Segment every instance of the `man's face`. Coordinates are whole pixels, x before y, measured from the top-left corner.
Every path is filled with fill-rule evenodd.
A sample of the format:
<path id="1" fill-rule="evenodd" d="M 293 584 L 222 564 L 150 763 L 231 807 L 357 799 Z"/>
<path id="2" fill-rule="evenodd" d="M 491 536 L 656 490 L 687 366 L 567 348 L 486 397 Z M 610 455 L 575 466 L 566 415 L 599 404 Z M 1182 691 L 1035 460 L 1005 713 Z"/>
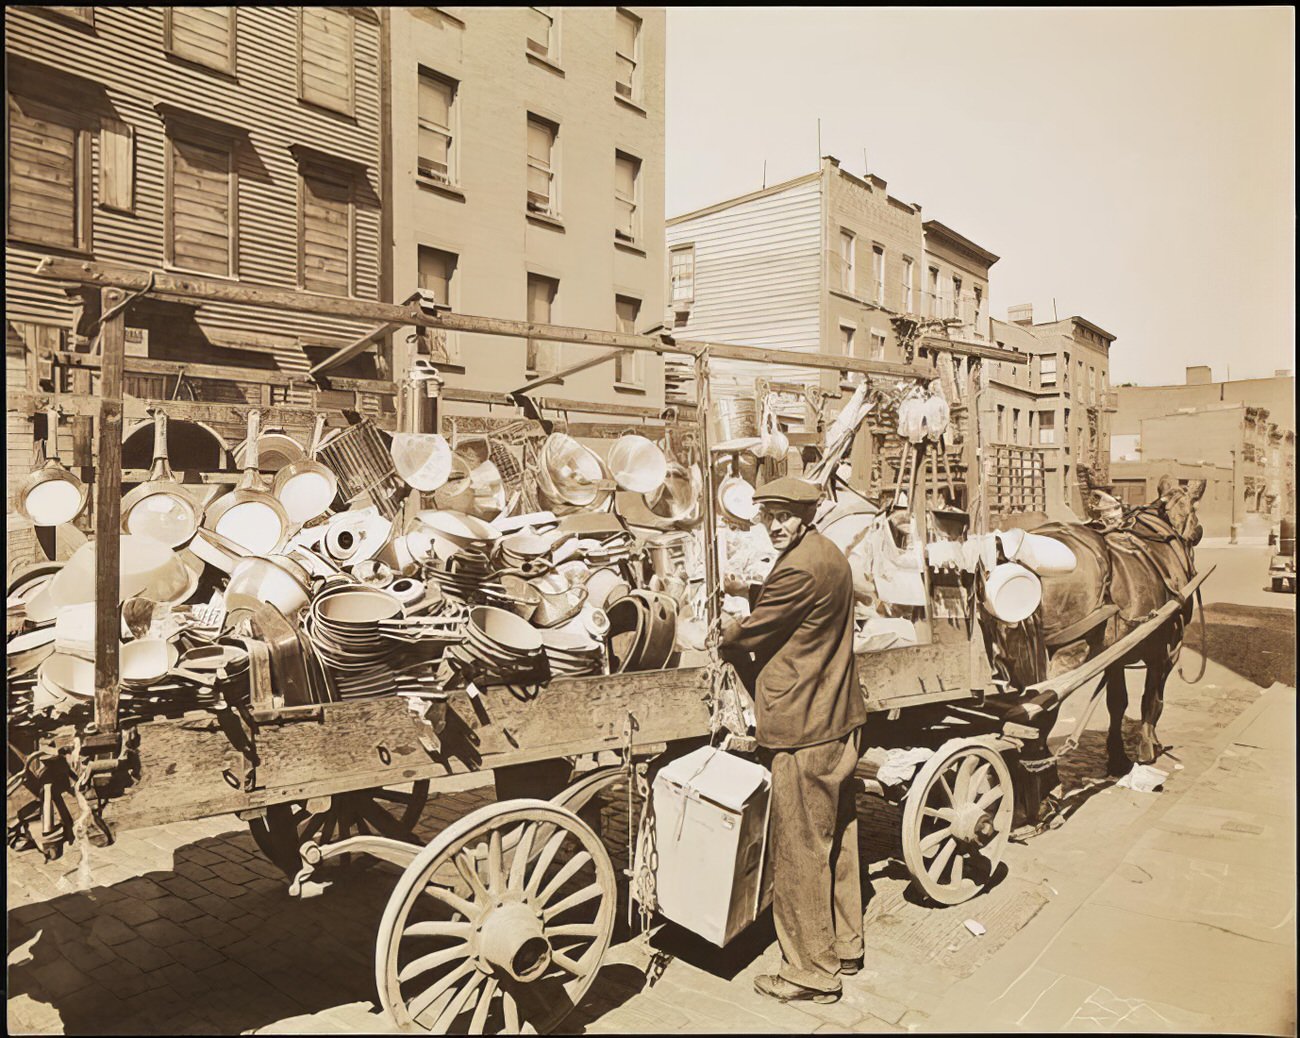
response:
<path id="1" fill-rule="evenodd" d="M 766 529 L 773 546 L 779 552 L 786 550 L 797 538 L 810 519 L 807 509 L 792 505 L 775 502 L 762 505 L 759 511 L 759 521 Z"/>

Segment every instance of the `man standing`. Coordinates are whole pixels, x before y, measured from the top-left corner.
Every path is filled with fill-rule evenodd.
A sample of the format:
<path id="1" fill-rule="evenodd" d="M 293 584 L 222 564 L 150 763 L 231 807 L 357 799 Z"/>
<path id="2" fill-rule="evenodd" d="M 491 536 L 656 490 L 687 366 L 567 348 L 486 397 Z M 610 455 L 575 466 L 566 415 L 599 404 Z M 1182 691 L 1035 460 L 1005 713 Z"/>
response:
<path id="1" fill-rule="evenodd" d="M 721 647 L 730 655 L 752 655 L 758 672 L 755 697 L 757 742 L 771 755 L 772 788 L 771 847 L 773 866 L 773 917 L 784 961 L 778 974 L 756 977 L 756 991 L 782 1001 L 801 999 L 824 1003 L 840 998 L 840 974 L 856 974 L 863 964 L 862 911 L 855 799 L 851 782 L 859 756 L 866 711 L 853 656 L 854 616 L 853 582 L 848 562 L 833 542 L 810 528 L 821 489 L 803 479 L 781 478 L 764 485 L 753 495 L 778 557 L 744 621 L 724 616 Z M 725 590 L 736 594 L 735 582 L 729 578 Z"/>

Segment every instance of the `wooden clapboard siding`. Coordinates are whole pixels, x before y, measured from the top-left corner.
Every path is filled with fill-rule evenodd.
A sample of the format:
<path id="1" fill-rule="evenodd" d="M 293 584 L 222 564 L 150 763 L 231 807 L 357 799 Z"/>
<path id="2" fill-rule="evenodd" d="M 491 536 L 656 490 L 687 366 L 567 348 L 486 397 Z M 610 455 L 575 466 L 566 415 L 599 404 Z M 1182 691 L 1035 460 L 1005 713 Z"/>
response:
<path id="1" fill-rule="evenodd" d="M 34 62 L 103 84 L 111 118 L 129 127 L 134 139 L 134 212 L 93 207 L 90 243 L 95 260 L 156 268 L 163 267 L 166 235 L 166 132 L 155 103 L 161 99 L 182 110 L 215 118 L 245 131 L 235 151 L 238 204 L 237 272 L 241 280 L 290 288 L 298 287 L 298 185 L 301 169 L 288 148 L 296 142 L 365 167 L 357 187 L 354 221 L 353 292 L 362 299 L 379 297 L 379 25 L 373 20 L 349 14 L 354 26 L 354 111 L 351 120 L 302 102 L 298 97 L 297 12 L 289 7 L 239 7 L 236 20 L 238 70 L 234 79 L 168 55 L 163 46 L 164 7 L 97 7 L 93 30 L 22 7 L 6 8 L 6 49 Z M 227 304 L 201 307 L 198 323 L 217 332 L 279 337 L 249 348 L 274 355 L 278 370 L 299 375 L 310 367 L 299 345 L 350 340 L 368 330 L 368 326 L 344 319 L 279 313 Z M 6 314 L 12 319 L 70 325 L 74 308 L 61 286 L 33 277 L 32 270 L 48 249 L 11 240 L 6 251 Z M 101 132 L 91 132 L 85 146 L 93 199 L 103 199 Z M 150 349 L 161 358 L 185 359 L 162 336 L 151 337 Z M 311 401 L 295 388 L 292 402 L 302 407 Z"/>
<path id="2" fill-rule="evenodd" d="M 809 177 L 783 190 L 667 225 L 667 247 L 695 243 L 694 300 L 687 326 L 673 329 L 676 337 L 800 351 L 817 351 L 819 343 L 821 272 L 820 179 Z M 732 361 L 713 361 L 714 394 L 752 393 L 754 377 L 767 374 L 760 366 Z M 816 375 L 809 370 L 793 368 L 779 372 L 781 381 L 816 382 Z"/>
<path id="3" fill-rule="evenodd" d="M 87 186 L 85 179 L 89 161 L 89 138 L 79 115 L 55 108 L 30 98 L 9 96 L 7 234 L 10 239 L 76 249 L 86 244 Z"/>
<path id="4" fill-rule="evenodd" d="M 170 164 L 166 219 L 168 231 L 166 260 L 178 269 L 225 276 L 236 273 L 233 257 L 233 241 L 236 225 L 237 182 L 234 174 L 231 144 L 172 134 L 167 147 Z"/>
<path id="5" fill-rule="evenodd" d="M 299 31 L 299 89 L 302 100 L 347 114 L 352 114 L 354 102 L 354 83 L 356 75 L 354 52 L 355 18 L 349 11 L 340 8 L 298 7 Z"/>
<path id="6" fill-rule="evenodd" d="M 164 38 L 168 49 L 175 55 L 215 69 L 232 73 L 236 71 L 236 9 L 232 7 L 167 7 L 164 12 Z"/>

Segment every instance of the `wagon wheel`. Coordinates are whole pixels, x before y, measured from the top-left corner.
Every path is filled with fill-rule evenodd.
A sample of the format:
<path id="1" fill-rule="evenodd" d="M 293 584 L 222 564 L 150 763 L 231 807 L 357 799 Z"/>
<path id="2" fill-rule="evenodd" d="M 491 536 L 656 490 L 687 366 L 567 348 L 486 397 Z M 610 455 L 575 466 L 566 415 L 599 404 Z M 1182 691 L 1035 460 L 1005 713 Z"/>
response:
<path id="1" fill-rule="evenodd" d="M 1014 802 L 1010 771 L 1000 753 L 986 744 L 972 740 L 952 740 L 944 744 L 922 767 L 907 792 L 902 824 L 904 860 L 916 886 L 931 900 L 943 905 L 961 904 L 984 889 L 1002 859 L 1011 829 Z"/>
<path id="2" fill-rule="evenodd" d="M 413 831 L 428 800 L 429 781 L 420 779 L 407 787 L 380 787 L 346 792 L 311 800 L 277 804 L 267 808 L 265 817 L 249 820 L 250 832 L 262 853 L 288 876 L 293 876 L 300 867 L 299 847 L 312 838 L 321 844 L 340 841 L 351 836 L 372 834 L 415 843 Z"/>
<path id="3" fill-rule="evenodd" d="M 379 930 L 376 951 L 376 978 L 381 1004 L 398 1027 L 438 1033 L 517 1033 L 524 1029 L 545 1033 L 555 1028 L 580 1001 L 599 968 L 612 933 L 616 902 L 615 872 L 600 839 L 573 812 L 542 800 L 515 800 L 484 806 L 444 830 L 403 873 L 388 903 Z"/>

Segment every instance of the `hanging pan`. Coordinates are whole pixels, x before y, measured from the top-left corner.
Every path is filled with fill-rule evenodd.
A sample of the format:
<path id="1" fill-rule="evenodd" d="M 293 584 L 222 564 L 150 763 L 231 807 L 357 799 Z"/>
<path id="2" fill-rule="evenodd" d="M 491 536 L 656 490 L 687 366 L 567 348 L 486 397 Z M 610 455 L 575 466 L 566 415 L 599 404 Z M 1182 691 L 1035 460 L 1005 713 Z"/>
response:
<path id="1" fill-rule="evenodd" d="M 167 442 L 167 416 L 160 408 L 153 412 L 155 437 L 152 467 L 147 481 L 133 489 L 123 500 L 121 506 L 121 527 L 123 532 L 150 537 L 174 548 L 181 547 L 192 539 L 200 524 L 200 513 L 170 469 Z"/>
<path id="2" fill-rule="evenodd" d="M 298 524 L 304 524 L 322 515 L 334 500 L 338 489 L 338 479 L 335 473 L 315 458 L 325 423 L 325 414 L 319 414 L 316 420 L 307 456 L 291 462 L 277 472 L 274 478 L 272 492 L 281 503 L 291 521 Z"/>
<path id="3" fill-rule="evenodd" d="M 267 491 L 258 469 L 258 428 L 261 414 L 255 410 L 249 413 L 243 478 L 235 488 L 208 507 L 204 519 L 204 528 L 213 531 L 252 554 L 262 555 L 280 552 L 289 536 L 292 528 L 290 519 L 281 501 Z"/>
<path id="4" fill-rule="evenodd" d="M 57 453 L 57 436 L 58 412 L 54 407 L 46 410 L 47 418 L 46 440 L 43 449 L 44 463 L 27 478 L 15 497 L 15 509 L 38 527 L 59 526 L 77 517 L 85 506 L 88 496 L 88 488 L 71 472 L 62 465 Z"/>

